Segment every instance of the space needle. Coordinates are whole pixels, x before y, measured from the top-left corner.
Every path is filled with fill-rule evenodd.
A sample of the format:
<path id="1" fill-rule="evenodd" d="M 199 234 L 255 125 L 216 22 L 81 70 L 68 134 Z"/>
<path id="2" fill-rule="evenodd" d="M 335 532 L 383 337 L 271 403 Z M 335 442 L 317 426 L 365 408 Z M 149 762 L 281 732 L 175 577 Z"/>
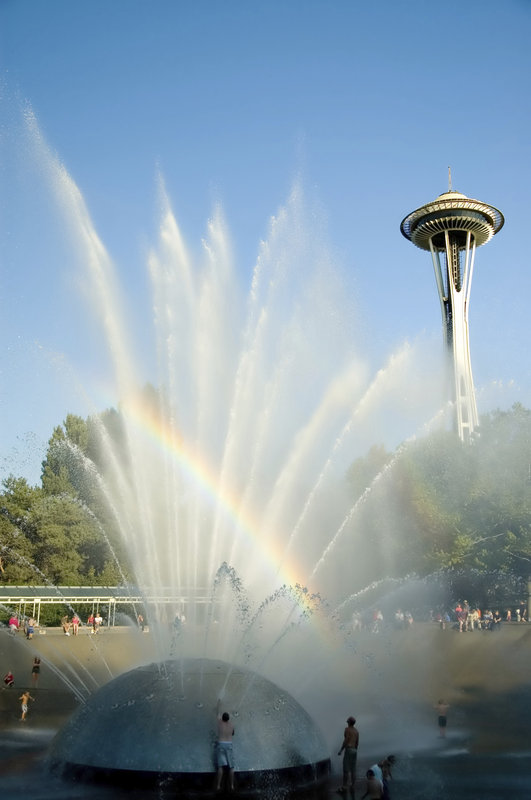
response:
<path id="1" fill-rule="evenodd" d="M 469 198 L 451 189 L 451 175 L 449 171 L 449 190 L 406 216 L 400 226 L 402 234 L 416 246 L 431 253 L 442 313 L 443 335 L 448 358 L 453 387 L 452 398 L 455 404 L 455 421 L 457 433 L 462 441 L 469 441 L 474 430 L 479 425 L 470 358 L 468 311 L 476 248 L 488 242 L 504 225 L 504 217 L 498 209 L 480 201 Z"/>

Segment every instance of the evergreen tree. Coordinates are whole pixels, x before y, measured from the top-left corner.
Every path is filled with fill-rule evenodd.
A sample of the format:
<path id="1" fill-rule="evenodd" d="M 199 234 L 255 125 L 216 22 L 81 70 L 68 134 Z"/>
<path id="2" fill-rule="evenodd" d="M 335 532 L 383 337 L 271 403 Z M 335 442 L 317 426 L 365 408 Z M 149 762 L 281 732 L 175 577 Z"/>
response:
<path id="1" fill-rule="evenodd" d="M 34 550 L 33 543 L 35 535 L 34 523 L 31 517 L 31 512 L 34 505 L 42 496 L 42 490 L 36 487 L 31 487 L 24 478 L 16 478 L 11 476 L 3 481 L 3 491 L 0 497 L 0 581 L 13 585 L 31 583 L 36 583 L 36 571 L 34 567 Z"/>

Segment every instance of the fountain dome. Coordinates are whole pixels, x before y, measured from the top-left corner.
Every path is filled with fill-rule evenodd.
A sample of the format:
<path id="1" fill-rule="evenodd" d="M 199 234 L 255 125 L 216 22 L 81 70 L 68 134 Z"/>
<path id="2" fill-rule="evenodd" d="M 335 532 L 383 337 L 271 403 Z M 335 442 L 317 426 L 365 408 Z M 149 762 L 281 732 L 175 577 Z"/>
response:
<path id="1" fill-rule="evenodd" d="M 272 682 L 248 669 L 217 660 L 186 658 L 141 666 L 119 676 L 102 687 L 78 710 L 55 737 L 48 756 L 53 770 L 81 779 L 135 784 L 154 784 L 162 779 L 172 780 L 180 788 L 211 789 L 214 785 L 217 698 L 222 694 L 221 711 L 228 711 L 235 728 L 234 747 L 238 788 L 261 791 L 268 787 L 318 786 L 328 777 L 330 769 L 328 748 L 316 724 L 298 702 Z"/>

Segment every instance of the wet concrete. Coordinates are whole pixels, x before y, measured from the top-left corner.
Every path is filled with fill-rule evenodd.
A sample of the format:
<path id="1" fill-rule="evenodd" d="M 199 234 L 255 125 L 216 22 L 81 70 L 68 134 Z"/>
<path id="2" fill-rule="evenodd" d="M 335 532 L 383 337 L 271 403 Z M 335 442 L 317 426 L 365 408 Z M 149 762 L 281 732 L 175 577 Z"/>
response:
<path id="1" fill-rule="evenodd" d="M 357 715 L 361 738 L 355 798 L 361 798 L 365 790 L 361 776 L 372 763 L 392 751 L 398 756 L 391 788 L 392 800 L 476 798 L 482 800 L 504 797 L 525 799 L 531 797 L 531 626 L 513 624 L 496 633 L 482 631 L 460 635 L 454 631 L 439 631 L 435 625 L 419 624 L 410 632 L 389 631 L 376 636 L 363 633 L 356 640 L 351 663 L 348 658 L 340 662 L 355 690 L 350 697 L 344 694 L 344 681 L 330 687 L 329 705 Z M 68 718 L 79 701 L 50 666 L 55 661 L 67 675 L 69 663 L 79 672 L 83 664 L 87 684 L 107 682 L 114 674 L 150 658 L 149 634 L 142 637 L 124 629 L 103 632 L 97 642 L 84 630 L 75 642 L 52 629 L 32 643 L 0 631 L 0 672 L 14 671 L 16 688 L 0 690 L 0 775 L 2 799 L 9 800 L 28 794 L 33 800 L 59 798 L 106 800 L 112 797 L 164 798 L 176 796 L 169 786 L 160 786 L 155 793 L 66 783 L 50 775 L 45 760 L 50 741 L 60 725 Z M 333 774 L 323 794 L 336 798 L 341 781 L 341 760 L 336 755 L 342 729 L 329 732 Z M 439 739 L 433 705 L 441 695 L 450 703 L 447 738 Z M 37 700 L 31 703 L 27 723 L 20 723 L 20 690 L 28 687 Z M 45 659 L 37 687 L 31 687 L 32 655 L 36 650 Z M 315 715 L 320 716 L 319 703 L 327 703 L 327 698 L 317 698 Z M 359 664 L 369 664 L 370 669 L 359 672 Z"/>

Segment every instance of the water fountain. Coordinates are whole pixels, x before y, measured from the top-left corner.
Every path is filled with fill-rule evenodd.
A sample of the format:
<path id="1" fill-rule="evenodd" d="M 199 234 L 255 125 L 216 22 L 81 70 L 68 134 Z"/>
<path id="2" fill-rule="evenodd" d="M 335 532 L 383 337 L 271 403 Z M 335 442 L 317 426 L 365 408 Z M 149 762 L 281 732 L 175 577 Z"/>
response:
<path id="1" fill-rule="evenodd" d="M 321 595 L 304 587 L 309 580 L 320 589 L 318 575 L 330 549 L 330 530 L 341 530 L 349 502 L 336 488 L 350 456 L 347 445 L 366 419 L 369 400 L 386 390 L 408 359 L 407 348 L 372 383 L 344 340 L 345 317 L 333 320 L 340 307 L 340 291 L 322 245 L 305 228 L 302 193 L 297 188 L 272 225 L 270 237 L 262 246 L 247 299 L 240 299 L 224 223 L 219 214 L 210 222 L 203 263 L 193 262 L 186 252 L 162 185 L 162 216 L 158 248 L 149 255 L 154 302 L 159 392 L 142 393 L 127 323 L 120 319 L 112 278 L 113 267 L 92 226 L 81 196 L 68 174 L 57 166 L 54 179 L 75 236 L 81 244 L 113 358 L 123 435 L 117 443 L 96 417 L 105 465 L 98 470 L 72 443 L 61 443 L 61 457 L 92 483 L 127 548 L 150 627 L 156 661 L 121 675 L 94 695 L 63 730 L 52 747 L 51 761 L 63 770 L 126 777 L 171 775 L 174 780 L 211 785 L 213 710 L 222 690 L 243 734 L 237 746 L 239 783 L 251 787 L 320 784 L 329 772 L 329 752 L 325 739 L 286 686 L 271 682 L 278 671 L 276 650 L 298 646 L 295 631 L 309 625 L 310 618 L 324 618 Z M 152 599 L 158 587 L 171 587 L 177 604 L 173 609 Z M 186 614 L 186 636 L 167 634 L 176 611 Z M 108 751 L 100 746 L 123 720 L 125 735 Z M 139 741 L 138 730 L 150 731 L 149 742 Z"/>
<path id="2" fill-rule="evenodd" d="M 189 254 L 160 179 L 161 219 L 157 243 L 147 258 L 153 294 L 154 357 L 147 367 L 139 360 L 135 324 L 127 321 L 112 262 L 95 229 L 78 187 L 46 146 L 30 114 L 32 145 L 59 199 L 65 226 L 78 248 L 99 324 L 104 331 L 112 363 L 112 395 L 119 406 L 122 436 L 118 443 L 94 412 L 105 462 L 98 468 L 68 441 L 61 456 L 97 491 L 108 519 L 125 544 L 149 621 L 150 657 L 133 664 L 93 695 L 65 727 L 51 748 L 51 760 L 63 769 L 118 778 L 168 776 L 193 784 L 212 780 L 212 742 L 217 698 L 223 698 L 243 735 L 236 743 L 243 786 L 319 785 L 327 775 L 329 757 L 347 714 L 378 701 L 391 674 L 397 687 L 402 678 L 384 643 L 365 642 L 360 650 L 342 625 L 350 612 L 346 599 L 361 595 L 369 583 L 385 578 L 385 541 L 376 567 L 359 557 L 364 533 L 355 526 L 358 503 L 353 504 L 342 477 L 349 464 L 389 432 L 389 417 L 396 432 L 392 446 L 421 430 L 418 421 L 434 418 L 439 396 L 438 383 L 414 376 L 415 346 L 405 344 L 376 374 L 357 351 L 352 309 L 321 232 L 298 186 L 271 223 L 269 235 L 262 244 L 246 296 L 236 271 L 226 226 L 219 209 L 211 219 L 200 255 Z M 156 599 L 163 589 L 172 591 L 174 605 Z M 176 612 L 187 618 L 178 633 L 172 627 Z M 157 391 L 140 391 L 147 374 Z M 381 725 L 366 718 L 366 727 L 381 735 Z M 400 736 L 399 722 L 385 731 L 390 738 Z M 359 694 L 352 697 L 353 673 Z M 428 679 L 419 671 L 418 686 Z M 391 468 L 376 479 L 386 481 Z M 113 748 L 100 746 L 112 738 Z"/>

